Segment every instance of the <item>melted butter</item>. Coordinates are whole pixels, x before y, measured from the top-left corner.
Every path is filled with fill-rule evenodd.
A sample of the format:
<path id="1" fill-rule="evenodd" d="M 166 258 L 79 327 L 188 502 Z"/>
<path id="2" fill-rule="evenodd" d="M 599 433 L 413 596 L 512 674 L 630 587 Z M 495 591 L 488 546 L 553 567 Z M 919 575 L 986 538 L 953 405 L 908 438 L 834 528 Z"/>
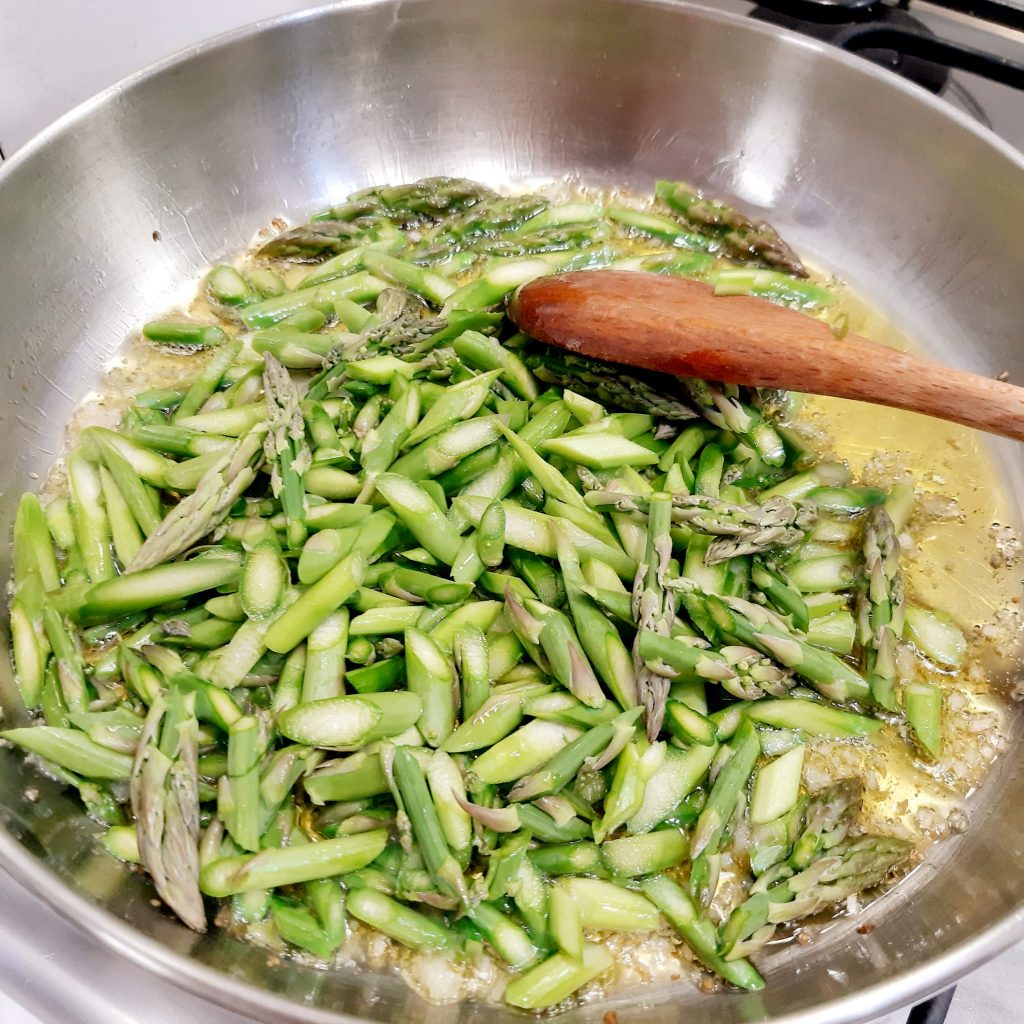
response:
<path id="1" fill-rule="evenodd" d="M 911 480 L 918 495 L 908 546 L 901 563 L 908 601 L 948 612 L 969 638 L 969 649 L 962 668 L 950 673 L 916 660 L 916 676 L 938 684 L 944 694 L 944 753 L 936 765 L 918 758 L 902 724 L 889 724 L 871 741 L 812 740 L 805 770 L 811 784 L 856 774 L 867 779 L 863 826 L 925 843 L 949 832 L 948 817 L 981 780 L 1004 745 L 1003 724 L 1010 707 L 1004 687 L 995 684 L 1005 673 L 1016 647 L 1014 627 L 1019 627 L 1020 573 L 1013 563 L 996 557 L 992 525 L 1012 523 L 1017 518 L 981 433 L 905 411 L 835 399 L 806 395 L 800 400 L 797 421 L 810 425 L 823 454 L 847 463 L 857 480 L 884 487 L 898 480 Z M 851 331 L 896 348 L 914 349 L 912 342 L 850 290 L 839 288 L 840 308 L 848 314 Z"/>
<path id="2" fill-rule="evenodd" d="M 1007 566 L 993 567 L 992 524 L 1013 523 L 1017 518 L 981 433 L 910 412 L 843 400 L 805 396 L 799 414 L 829 434 L 831 453 L 848 463 L 855 476 L 880 485 L 910 475 L 927 511 L 948 503 L 950 515 L 916 515 L 914 538 L 921 555 L 908 561 L 904 572 L 911 600 L 948 611 L 966 632 L 978 627 L 1018 594 L 1019 574 Z M 849 290 L 840 289 L 840 305 L 850 318 L 850 330 L 892 347 L 914 349 L 909 339 Z"/>

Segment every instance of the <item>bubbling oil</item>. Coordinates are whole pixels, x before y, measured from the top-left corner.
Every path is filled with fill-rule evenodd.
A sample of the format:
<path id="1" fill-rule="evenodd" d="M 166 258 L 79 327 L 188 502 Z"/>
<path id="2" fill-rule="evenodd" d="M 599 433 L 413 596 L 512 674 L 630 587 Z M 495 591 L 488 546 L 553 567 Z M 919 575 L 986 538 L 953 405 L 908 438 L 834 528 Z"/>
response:
<path id="1" fill-rule="evenodd" d="M 847 463 L 856 480 L 885 488 L 899 481 L 911 482 L 918 494 L 913 518 L 902 540 L 901 566 L 908 601 L 947 612 L 968 638 L 968 653 L 960 670 L 945 671 L 920 659 L 904 659 L 904 667 L 942 688 L 944 708 L 944 754 L 935 764 L 919 759 L 902 726 L 894 720 L 871 740 L 841 743 L 820 739 L 811 742 L 805 770 L 808 784 L 854 774 L 866 779 L 863 826 L 926 844 L 964 826 L 963 799 L 979 784 L 1004 745 L 1005 720 L 1011 709 L 1006 678 L 1016 658 L 1021 623 L 1019 541 L 1010 526 L 1017 518 L 983 435 L 970 429 L 901 410 L 818 396 L 799 396 L 796 417 L 822 455 Z M 852 290 L 839 286 L 838 308 L 847 315 L 851 331 L 892 347 L 913 350 L 914 343 Z"/>

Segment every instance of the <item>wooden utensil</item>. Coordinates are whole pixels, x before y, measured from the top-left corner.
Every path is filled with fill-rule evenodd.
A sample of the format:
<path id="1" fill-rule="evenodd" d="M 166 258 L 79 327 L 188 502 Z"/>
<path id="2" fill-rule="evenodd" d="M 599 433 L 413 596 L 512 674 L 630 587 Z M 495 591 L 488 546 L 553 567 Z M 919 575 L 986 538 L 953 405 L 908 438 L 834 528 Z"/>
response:
<path id="1" fill-rule="evenodd" d="M 827 324 L 799 312 L 752 296 L 716 296 L 710 284 L 683 278 L 613 270 L 598 270 L 543 277 L 523 286 L 509 301 L 509 316 L 530 336 L 572 352 L 674 375 L 828 395 L 914 411 L 1024 441 L 1024 388 L 958 370 L 884 346 L 852 334 L 837 340 Z"/>

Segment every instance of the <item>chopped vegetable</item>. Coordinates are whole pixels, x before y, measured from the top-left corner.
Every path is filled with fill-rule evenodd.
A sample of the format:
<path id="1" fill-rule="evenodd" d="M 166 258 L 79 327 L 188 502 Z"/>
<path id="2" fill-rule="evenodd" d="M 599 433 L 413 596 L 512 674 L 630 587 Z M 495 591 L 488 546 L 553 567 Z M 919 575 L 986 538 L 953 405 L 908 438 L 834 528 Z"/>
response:
<path id="1" fill-rule="evenodd" d="M 756 991 L 765 983 L 750 961 L 779 927 L 883 882 L 910 854 L 903 840 L 854 831 L 862 788 L 852 779 L 809 793 L 802 769 L 812 742 L 865 744 L 887 727 L 936 759 L 943 743 L 942 693 L 928 675 L 962 666 L 967 642 L 945 615 L 903 603 L 900 539 L 914 507 L 913 488 L 867 489 L 796 444 L 764 394 L 733 385 L 632 372 L 508 334 L 499 303 L 519 284 L 558 270 L 613 265 L 706 278 L 723 294 L 751 293 L 825 313 L 831 298 L 771 228 L 678 182 L 661 182 L 651 210 L 499 194 L 459 178 L 371 188 L 265 243 L 254 258 L 213 267 L 204 282 L 205 307 L 218 322 L 153 320 L 142 331 L 151 342 L 212 350 L 186 381 L 138 394 L 116 430 L 89 427 L 67 459 L 66 489 L 44 505 L 27 494 L 15 518 L 11 634 L 18 685 L 33 722 L 0 733 L 78 789 L 113 855 L 147 870 L 162 900 L 197 932 L 208 927 L 202 897 L 230 898 L 235 922 L 329 962 L 345 943 L 347 916 L 413 950 L 455 956 L 486 946 L 511 974 L 504 1000 L 523 1009 L 549 1008 L 608 975 L 614 959 L 594 934 L 674 928 L 699 962 L 733 986 Z M 732 907 L 711 909 L 720 868 L 731 856 L 739 887 Z"/>

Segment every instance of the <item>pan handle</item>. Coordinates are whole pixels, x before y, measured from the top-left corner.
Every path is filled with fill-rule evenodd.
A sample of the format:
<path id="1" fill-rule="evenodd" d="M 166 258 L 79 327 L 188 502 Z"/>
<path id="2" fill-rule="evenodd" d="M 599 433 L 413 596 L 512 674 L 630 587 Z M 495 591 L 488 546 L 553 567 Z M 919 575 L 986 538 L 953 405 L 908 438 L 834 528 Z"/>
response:
<path id="1" fill-rule="evenodd" d="M 928 1000 L 913 1007 L 907 1018 L 907 1024 L 944 1024 L 957 987 L 951 986 Z"/>

